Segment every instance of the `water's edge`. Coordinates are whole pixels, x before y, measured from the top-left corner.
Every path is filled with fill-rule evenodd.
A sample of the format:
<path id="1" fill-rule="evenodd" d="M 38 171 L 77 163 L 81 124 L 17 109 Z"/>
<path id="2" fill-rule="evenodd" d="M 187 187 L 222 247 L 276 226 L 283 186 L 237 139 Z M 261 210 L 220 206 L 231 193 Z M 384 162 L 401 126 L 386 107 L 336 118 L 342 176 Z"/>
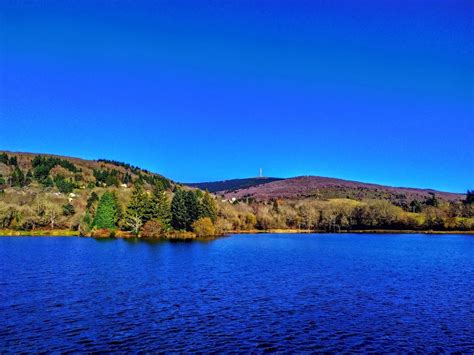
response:
<path id="1" fill-rule="evenodd" d="M 285 230 L 278 229 L 274 230 L 259 230 L 237 231 L 230 231 L 224 234 L 209 237 L 203 239 L 212 239 L 222 237 L 226 237 L 234 235 L 246 235 L 255 234 L 259 235 L 272 234 L 297 234 L 334 235 L 339 234 L 343 235 L 352 234 L 382 234 L 418 235 L 422 234 L 431 235 L 474 235 L 474 231 L 445 231 L 423 230 L 356 230 L 333 232 L 309 230 Z M 58 237 L 70 237 L 93 238 L 100 239 L 104 238 L 121 239 L 145 239 L 145 238 L 138 238 L 132 234 L 125 234 L 113 236 L 99 237 L 93 237 L 89 235 L 80 235 L 80 233 L 76 231 L 62 230 L 40 230 L 35 232 L 27 231 L 0 230 L 0 237 Z M 158 238 L 146 238 L 147 239 L 168 240 L 187 240 L 202 239 L 204 238 L 188 238 L 184 239 L 180 238 L 170 238 L 160 237 Z"/>

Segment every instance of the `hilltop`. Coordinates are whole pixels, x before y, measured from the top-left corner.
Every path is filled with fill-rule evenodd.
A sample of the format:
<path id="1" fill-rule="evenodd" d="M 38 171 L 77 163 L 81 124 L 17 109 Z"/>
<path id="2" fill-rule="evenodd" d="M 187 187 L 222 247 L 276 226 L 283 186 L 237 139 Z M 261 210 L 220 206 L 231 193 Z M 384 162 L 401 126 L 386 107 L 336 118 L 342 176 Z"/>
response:
<path id="1" fill-rule="evenodd" d="M 345 198 L 360 201 L 367 199 L 378 199 L 387 200 L 397 205 L 408 205 L 414 201 L 425 201 L 433 196 L 444 201 L 461 201 L 466 195 L 429 189 L 422 189 L 403 187 L 394 187 L 340 179 L 317 176 L 300 176 L 286 179 L 280 178 L 259 178 L 239 179 L 211 182 L 188 184 L 186 185 L 208 190 L 226 199 L 269 201 L 277 199 L 285 199 L 294 200 L 308 198 L 323 199 Z"/>
<path id="2" fill-rule="evenodd" d="M 232 198 L 239 199 L 252 199 L 260 201 L 266 201 L 276 199 L 290 199 L 313 198 L 321 199 L 342 198 L 346 198 L 355 200 L 374 199 L 382 199 L 400 203 L 404 202 L 409 203 L 415 200 L 422 201 L 434 195 L 440 199 L 448 201 L 458 201 L 463 199 L 466 195 L 455 193 L 445 192 L 428 189 L 423 189 L 400 187 L 394 187 L 327 177 L 311 176 L 301 176 L 287 179 L 246 179 L 230 180 L 222 182 L 199 184 L 194 184 L 194 186 L 217 187 L 224 187 L 221 189 L 213 188 L 212 192 L 222 196 L 228 199 Z M 240 181 L 259 182 L 252 184 L 239 184 Z"/>
<path id="3" fill-rule="evenodd" d="M 185 185 L 192 187 L 198 188 L 204 190 L 208 190 L 209 192 L 221 194 L 228 192 L 244 189 L 260 185 L 266 184 L 271 182 L 283 180 L 282 178 L 262 177 L 257 177 L 253 178 L 233 179 L 212 182 L 192 183 L 186 183 Z"/>

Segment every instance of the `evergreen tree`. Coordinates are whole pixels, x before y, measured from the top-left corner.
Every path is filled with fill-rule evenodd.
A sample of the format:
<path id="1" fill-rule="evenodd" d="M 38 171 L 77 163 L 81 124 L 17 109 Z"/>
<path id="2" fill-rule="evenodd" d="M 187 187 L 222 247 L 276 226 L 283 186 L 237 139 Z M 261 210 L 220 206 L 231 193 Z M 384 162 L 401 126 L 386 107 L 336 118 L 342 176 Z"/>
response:
<path id="1" fill-rule="evenodd" d="M 127 184 L 127 185 L 131 183 L 132 183 L 132 177 L 130 173 L 126 172 L 122 180 L 122 183 Z"/>
<path id="2" fill-rule="evenodd" d="M 11 179 L 11 185 L 17 187 L 23 187 L 25 183 L 25 177 L 23 172 L 16 166 L 12 174 Z"/>
<path id="3" fill-rule="evenodd" d="M 217 205 L 214 199 L 208 191 L 206 191 L 203 196 L 200 205 L 200 209 L 199 218 L 203 218 L 207 217 L 211 219 L 213 223 L 214 222 L 215 222 L 217 218 Z"/>
<path id="4" fill-rule="evenodd" d="M 6 165 L 8 165 L 9 161 L 9 158 L 7 154 L 5 153 L 1 153 L 0 156 L 0 163 L 2 163 Z"/>
<path id="5" fill-rule="evenodd" d="M 96 214 L 95 215 L 93 223 L 94 227 L 102 229 L 111 229 L 115 228 L 118 220 L 118 207 L 116 199 L 111 192 L 105 192 L 100 199 Z"/>
<path id="6" fill-rule="evenodd" d="M 436 196 L 435 194 L 430 192 L 429 195 L 431 196 L 425 200 L 425 205 L 429 206 L 438 207 L 439 207 L 439 201 Z"/>
<path id="7" fill-rule="evenodd" d="M 75 214 L 75 210 L 74 206 L 70 203 L 69 203 L 62 206 L 63 214 L 65 216 L 71 216 Z"/>
<path id="8" fill-rule="evenodd" d="M 28 170 L 26 176 L 25 181 L 25 185 L 29 185 L 32 181 L 33 177 L 31 170 Z"/>
<path id="9" fill-rule="evenodd" d="M 18 166 L 17 157 L 11 157 L 9 160 L 9 165 L 14 166 Z"/>
<path id="10" fill-rule="evenodd" d="M 176 230 L 185 230 L 189 224 L 188 215 L 186 204 L 186 191 L 177 188 L 171 203 L 171 223 L 172 227 Z"/>
<path id="11" fill-rule="evenodd" d="M 43 186 L 46 187 L 53 187 L 54 185 L 54 183 L 52 179 L 48 176 L 45 180 L 42 181 Z"/>
<path id="12" fill-rule="evenodd" d="M 132 193 L 131 199 L 127 207 L 127 212 L 126 210 L 127 217 L 131 216 L 136 217 L 138 216 L 143 222 L 145 222 L 150 219 L 149 198 L 142 185 L 143 184 L 136 184 Z"/>
<path id="13" fill-rule="evenodd" d="M 114 169 L 103 169 L 105 170 L 99 169 L 93 169 L 93 174 L 96 180 L 96 186 L 114 186 L 118 187 L 120 182 L 119 179 L 119 171 L 118 171 Z"/>
<path id="14" fill-rule="evenodd" d="M 59 174 L 54 177 L 54 182 L 56 186 L 61 193 L 70 193 L 73 191 L 74 187 L 74 183 L 66 179 L 63 175 Z"/>
<path id="15" fill-rule="evenodd" d="M 411 212 L 418 213 L 422 211 L 422 203 L 419 201 L 415 199 L 410 203 L 410 208 Z"/>
<path id="16" fill-rule="evenodd" d="M 150 219 L 159 220 L 165 229 L 170 226 L 171 219 L 171 215 L 170 204 L 166 192 L 161 183 L 157 183 L 154 188 L 151 198 L 149 200 L 148 209 L 149 207 L 148 215 Z"/>
<path id="17" fill-rule="evenodd" d="M 466 199 L 465 199 L 464 203 L 468 205 L 474 204 L 474 190 L 468 190 L 466 195 Z"/>
<path id="18" fill-rule="evenodd" d="M 194 191 L 190 190 L 186 192 L 185 199 L 186 206 L 187 212 L 187 222 L 186 229 L 188 230 L 192 230 L 192 225 L 198 218 L 199 220 L 200 206 L 199 201 L 197 195 Z"/>

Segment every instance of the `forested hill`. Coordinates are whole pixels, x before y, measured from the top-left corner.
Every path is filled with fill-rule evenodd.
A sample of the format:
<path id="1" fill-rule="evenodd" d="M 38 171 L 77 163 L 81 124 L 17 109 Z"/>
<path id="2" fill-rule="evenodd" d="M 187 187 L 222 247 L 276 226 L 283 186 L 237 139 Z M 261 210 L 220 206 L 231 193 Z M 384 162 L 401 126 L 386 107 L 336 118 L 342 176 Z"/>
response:
<path id="1" fill-rule="evenodd" d="M 171 180 L 159 175 L 126 163 L 104 159 L 90 160 L 46 154 L 24 153 L 0 151 L 0 189 L 11 187 L 25 187 L 56 188 L 63 193 L 69 193 L 76 189 L 99 187 L 130 187 L 137 181 L 152 185 L 160 182 L 165 188 L 169 188 L 172 184 Z"/>
<path id="2" fill-rule="evenodd" d="M 121 229 L 130 230 L 131 213 L 138 211 L 149 214 L 156 212 L 156 208 L 150 208 L 154 203 L 169 195 L 176 185 L 170 180 L 162 176 L 126 163 L 104 159 L 90 160 L 46 154 L 23 153 L 0 151 L 0 229 L 22 231 L 65 229 L 82 233 L 89 233 L 94 229 L 109 228 L 113 230 Z M 130 209 L 130 202 L 135 196 L 136 206 Z"/>

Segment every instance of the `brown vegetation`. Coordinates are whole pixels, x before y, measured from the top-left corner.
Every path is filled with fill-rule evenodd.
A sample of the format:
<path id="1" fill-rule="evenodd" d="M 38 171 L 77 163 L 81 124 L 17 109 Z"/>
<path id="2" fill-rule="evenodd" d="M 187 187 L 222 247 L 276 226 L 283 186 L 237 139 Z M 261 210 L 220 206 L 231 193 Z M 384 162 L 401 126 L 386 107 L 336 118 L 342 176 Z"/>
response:
<path id="1" fill-rule="evenodd" d="M 392 187 L 331 178 L 312 176 L 303 176 L 277 181 L 273 181 L 242 189 L 218 191 L 214 192 L 218 195 L 222 195 L 227 199 L 233 198 L 242 199 L 253 199 L 263 201 L 281 198 L 286 199 L 291 199 L 311 197 L 320 199 L 339 198 L 349 198 L 357 200 L 368 199 L 387 199 L 393 201 L 400 199 L 405 199 L 408 203 L 415 199 L 422 200 L 429 197 L 430 193 L 435 193 L 438 198 L 449 201 L 461 200 L 465 195 L 424 189 Z"/>
<path id="2" fill-rule="evenodd" d="M 157 220 L 150 220 L 145 223 L 141 230 L 141 236 L 145 238 L 157 238 L 163 235 L 165 231 L 165 230 L 161 222 Z"/>

